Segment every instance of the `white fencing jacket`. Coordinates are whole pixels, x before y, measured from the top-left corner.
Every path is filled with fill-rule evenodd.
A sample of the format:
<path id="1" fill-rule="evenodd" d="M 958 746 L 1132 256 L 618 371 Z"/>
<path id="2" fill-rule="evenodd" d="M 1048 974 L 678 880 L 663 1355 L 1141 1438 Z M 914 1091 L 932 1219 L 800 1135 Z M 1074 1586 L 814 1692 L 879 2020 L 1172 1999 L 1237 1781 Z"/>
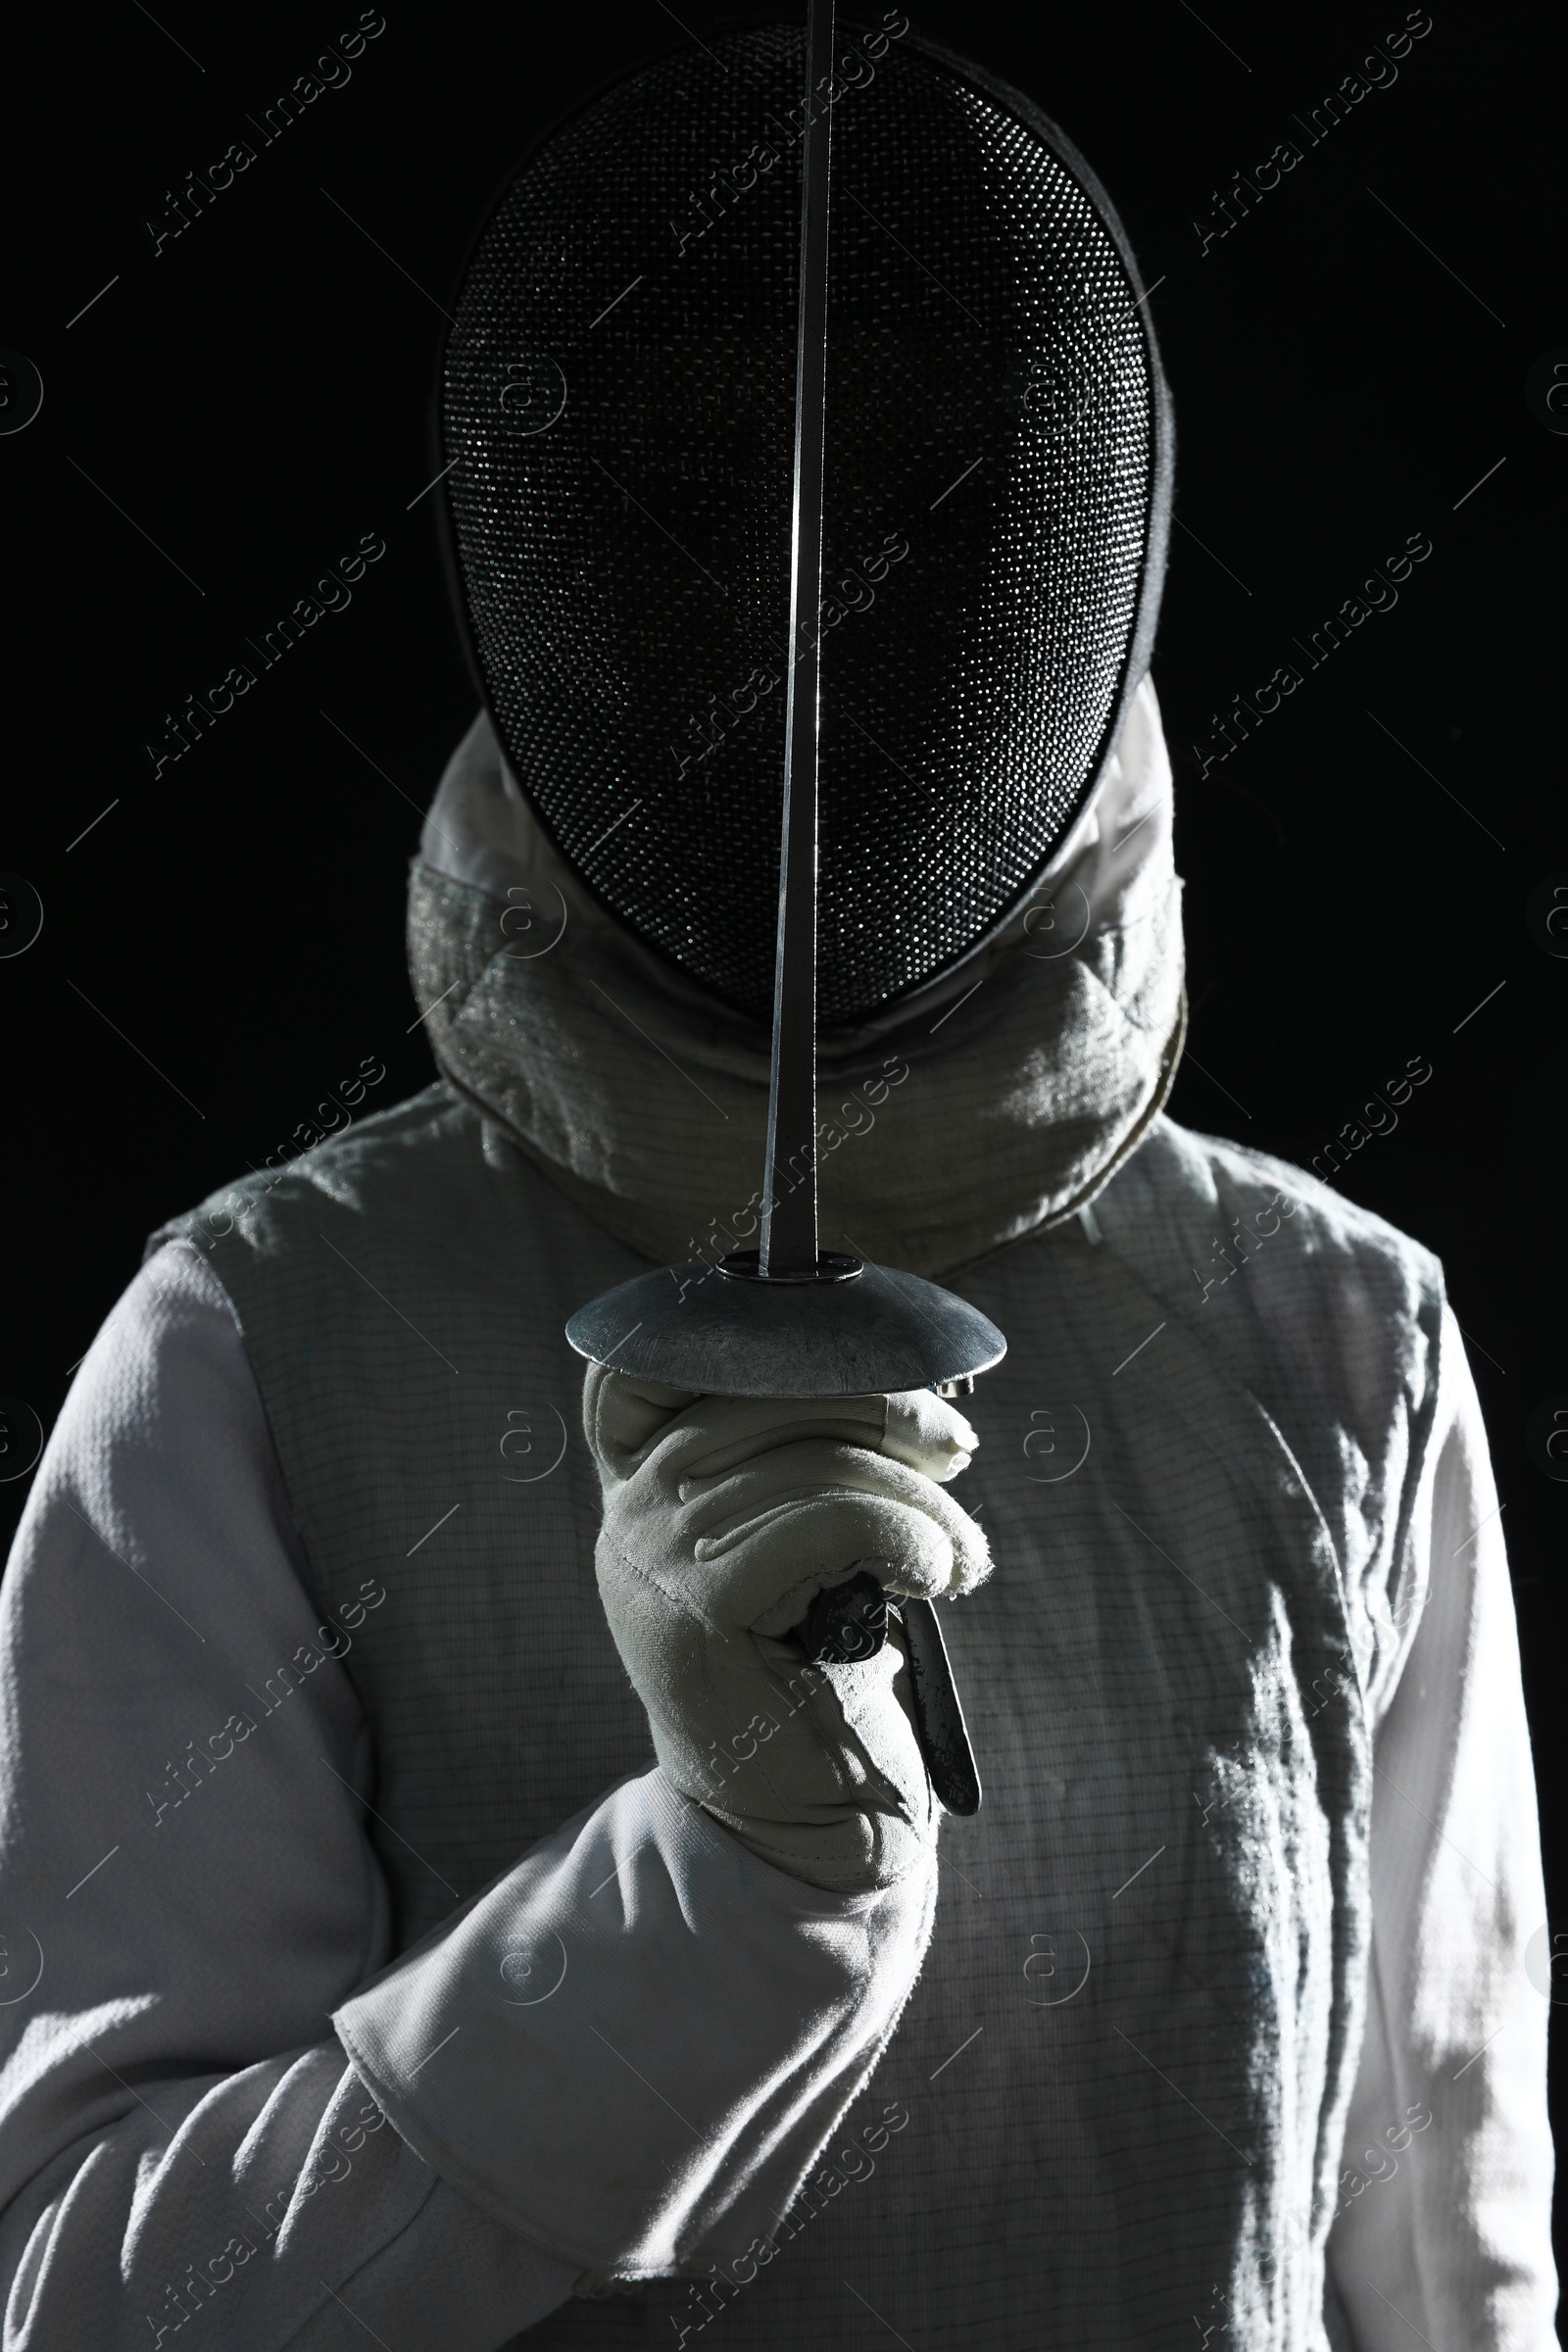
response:
<path id="1" fill-rule="evenodd" d="M 1124 2310 L 1102 2339 L 1074 2311 L 1070 2259 L 1028 2200 L 1032 2162 L 1054 2199 L 1072 2193 L 1017 2110 L 1013 2078 L 1110 2074 L 1088 2023 L 1182 1909 L 1172 1888 L 1209 1857 L 1273 1851 L 1256 1807 L 1291 1789 L 1197 1727 L 1198 1783 L 1075 1801 L 1094 1748 L 1007 1746 L 1038 1667 L 965 1686 L 984 1766 L 997 1757 L 990 1845 L 948 1824 L 938 1870 L 875 1897 L 825 1897 L 758 1862 L 607 1740 L 600 1775 L 528 1850 L 465 1883 L 464 1786 L 451 1789 L 452 1832 L 401 1808 L 396 1759 L 351 1670 L 414 1575 L 438 1578 L 479 1496 L 362 1556 L 373 1569 L 340 1592 L 300 1525 L 299 1454 L 259 1331 L 243 1328 L 212 1215 L 151 1256 L 84 1360 L 40 1468 L 0 1599 L 0 2348 L 218 2342 L 248 2352 L 382 2342 L 394 2352 L 481 2352 L 508 2342 L 801 2342 L 1035 2345 L 1198 2338 L 1376 2352 L 1410 2341 L 1539 2352 L 1553 2342 L 1544 2089 L 1544 1912 L 1507 1567 L 1475 1394 L 1446 1310 L 1380 1573 L 1375 1644 L 1302 1686 L 1298 1718 L 1352 1709 L 1367 1740 L 1366 1948 L 1342 1958 L 1348 2098 L 1328 2099 L 1327 2274 L 1247 2252 Z M 1227 1356 L 1252 1313 L 1306 1396 L 1345 1394 L 1337 1468 L 1316 1465 L 1306 1404 L 1274 1403 L 1346 1577 L 1358 1541 L 1327 1496 L 1371 1513 L 1369 1469 L 1345 1458 L 1346 1430 L 1380 1425 L 1378 1298 L 1344 1273 L 1334 1316 L 1282 1330 L 1273 1274 L 1307 1223 L 1342 1213 L 1294 1171 L 1205 1146 L 1244 1209 L 1159 1334 Z M 1145 2142 L 1167 2152 L 1139 2184 L 1151 2217 L 1183 2209 L 1183 2145 L 1247 2188 L 1266 2164 L 1255 2117 L 1203 2111 L 1232 2059 L 1158 2034 L 1159 2002 L 1125 2042 L 1122 2147 L 1091 2102 L 1076 2171 L 1116 2201 Z M 1018 1390 L 1009 1472 L 986 1493 L 998 1526 L 1070 1534 L 1132 1383 L 1148 1415 L 1175 1410 L 1159 1335 L 1127 1331 L 1085 1384 L 1086 1461 L 1061 1397 Z M 1059 1313 L 1031 1331 L 1032 1266 L 1072 1290 L 1196 1156 L 1160 1120 L 1098 1207 L 987 1261 L 1014 1362 L 1094 1344 Z M 1204 1482 L 1136 1492 L 1128 1547 L 1198 1639 L 1265 1648 L 1264 1619 L 1248 1617 L 1248 1561 L 1206 1551 Z M 1202 1960 L 1203 1997 L 1296 2019 L 1313 2048 L 1259 2056 L 1281 2088 L 1330 2076 L 1334 2021 L 1303 1914 L 1298 1951 Z M 359 1215 L 354 1137 L 314 1153 L 259 1217 Z M 414 1302 L 362 1254 L 351 1269 L 388 1309 L 377 1347 L 441 1349 L 440 1285 Z M 447 1096 L 393 1116 L 382 1152 L 478 1121 Z M 1275 1838 L 1284 1871 L 1324 1872 L 1307 1825 Z M 1097 2259 L 1107 2298 L 1139 2248 Z M 1356 1247 L 1377 1250 L 1376 1221 L 1342 1212 Z M 963 2278 L 965 2243 L 985 2248 L 984 2276 Z M 583 1217 L 552 1193 L 544 1220 Z M 474 1712 L 490 1702 L 475 1650 Z"/>

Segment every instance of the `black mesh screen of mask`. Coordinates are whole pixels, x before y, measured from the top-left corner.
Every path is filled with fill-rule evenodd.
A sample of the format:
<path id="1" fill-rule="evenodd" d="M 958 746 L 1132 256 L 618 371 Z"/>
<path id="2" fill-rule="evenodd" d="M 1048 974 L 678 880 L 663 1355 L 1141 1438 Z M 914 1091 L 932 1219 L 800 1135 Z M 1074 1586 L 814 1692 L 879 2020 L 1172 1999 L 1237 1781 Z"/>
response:
<path id="1" fill-rule="evenodd" d="M 714 994 L 765 1019 L 771 1010 L 783 754 L 804 36 L 782 25 L 724 38 L 624 79 L 536 149 L 491 214 L 464 278 L 445 361 L 442 415 L 454 544 L 468 628 L 509 760 L 558 847 L 604 904 Z M 1103 196 L 1042 117 L 941 55 L 846 32 L 834 108 L 820 780 L 820 1021 L 842 1026 L 927 981 L 972 950 L 1024 895 L 1084 803 L 1148 654 L 1163 554 L 1166 457 L 1163 397 L 1137 278 Z"/>

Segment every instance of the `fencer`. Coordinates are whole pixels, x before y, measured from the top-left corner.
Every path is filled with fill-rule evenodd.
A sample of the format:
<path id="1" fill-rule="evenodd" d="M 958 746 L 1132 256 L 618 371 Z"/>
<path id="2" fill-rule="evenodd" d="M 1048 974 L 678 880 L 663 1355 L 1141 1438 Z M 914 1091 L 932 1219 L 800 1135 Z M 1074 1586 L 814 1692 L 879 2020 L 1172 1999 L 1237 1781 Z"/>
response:
<path id="1" fill-rule="evenodd" d="M 1475 1391 L 1432 1254 L 1296 1167 L 1176 1125 L 1165 1110 L 1186 1029 L 1171 773 L 1150 670 L 1172 492 L 1170 407 L 1137 266 L 1104 189 L 1033 103 L 887 20 L 838 43 L 822 661 L 819 1183 L 826 1245 L 944 1281 L 1006 1332 L 1006 1358 L 959 1401 L 918 1390 L 829 1400 L 713 1397 L 579 1362 L 562 1334 L 582 1301 L 665 1262 L 701 1286 L 757 1238 L 777 858 L 802 64 L 799 29 L 738 31 L 625 77 L 550 135 L 508 182 L 464 272 L 439 399 L 455 600 L 485 705 L 439 782 L 411 873 L 410 972 L 438 1070 L 426 1090 L 171 1220 L 81 1366 L 40 1467 L 0 1598 L 1 2254 L 7 2349 L 221 2344 L 238 2352 L 489 2352 L 501 2345 L 1049 2347 L 1229 2341 L 1258 2352 L 1378 2352 L 1409 2342 L 1545 2352 L 1552 2337 L 1540 1853 L 1508 1575 Z M 813 1599 L 865 1562 L 941 1610 L 986 1791 L 973 1820 L 943 1819 L 914 1736 L 904 1651 L 813 1667 L 800 1637 Z"/>

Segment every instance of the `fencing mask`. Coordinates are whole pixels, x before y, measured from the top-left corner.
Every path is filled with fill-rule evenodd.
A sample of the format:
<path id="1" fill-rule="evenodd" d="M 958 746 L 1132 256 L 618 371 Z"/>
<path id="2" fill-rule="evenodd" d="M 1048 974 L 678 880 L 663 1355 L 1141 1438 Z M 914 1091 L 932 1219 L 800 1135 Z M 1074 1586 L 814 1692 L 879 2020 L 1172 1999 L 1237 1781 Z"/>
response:
<path id="1" fill-rule="evenodd" d="M 1016 909 L 1084 807 L 1149 662 L 1164 565 L 1172 465 L 1168 402 L 1137 268 L 1107 196 L 1062 134 L 1021 95 L 912 38 L 897 16 L 871 31 L 841 27 L 831 87 L 832 142 L 820 761 L 819 1022 L 829 1030 L 858 1021 L 961 962 Z M 612 913 L 713 994 L 762 1021 L 771 1013 L 784 743 L 804 35 L 784 24 L 726 35 L 633 74 L 594 100 L 536 149 L 504 190 L 468 261 L 445 353 L 440 421 L 458 596 L 507 760 L 560 852 Z"/>

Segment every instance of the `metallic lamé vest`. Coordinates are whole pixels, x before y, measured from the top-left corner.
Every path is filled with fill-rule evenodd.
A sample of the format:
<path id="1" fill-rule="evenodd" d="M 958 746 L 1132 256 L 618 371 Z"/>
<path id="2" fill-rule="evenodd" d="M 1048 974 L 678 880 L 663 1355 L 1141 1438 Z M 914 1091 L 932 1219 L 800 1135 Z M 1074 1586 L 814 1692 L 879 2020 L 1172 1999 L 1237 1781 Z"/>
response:
<path id="1" fill-rule="evenodd" d="M 901 2101 L 910 2121 L 874 2158 L 845 2156 L 828 2190 L 781 2223 L 777 2257 L 746 2286 L 661 2284 L 622 2300 L 568 2303 L 527 2344 L 777 2347 L 879 2339 L 867 2306 L 923 2352 L 1122 2352 L 1129 2343 L 1181 2346 L 1225 2323 L 1250 2352 L 1321 2352 L 1322 2257 L 1360 2031 L 1367 1947 L 1368 1688 L 1396 1638 L 1404 1525 L 1435 1396 L 1442 1277 L 1425 1252 L 1294 1170 L 1160 1121 L 1097 1204 L 1095 1239 L 1077 1222 L 997 1252 L 953 1283 L 1005 1329 L 1010 1352 L 967 1406 L 983 1444 L 957 1494 L 990 1532 L 995 1581 L 945 1620 L 986 1789 L 977 1818 L 944 1825 L 938 1926 L 920 1984 L 864 2102 L 867 2117 Z M 388 1598 L 358 1624 L 344 1661 L 376 1733 L 377 1786 L 368 1829 L 392 1888 L 400 1948 L 619 1777 L 652 1761 L 645 1721 L 605 1627 L 592 1572 L 600 1497 L 578 1420 L 582 1369 L 562 1335 L 572 1307 L 644 1266 L 447 1087 L 439 1084 L 273 1176 L 249 1179 L 174 1226 L 200 1246 L 237 1307 L 325 1620 L 371 1579 Z"/>

